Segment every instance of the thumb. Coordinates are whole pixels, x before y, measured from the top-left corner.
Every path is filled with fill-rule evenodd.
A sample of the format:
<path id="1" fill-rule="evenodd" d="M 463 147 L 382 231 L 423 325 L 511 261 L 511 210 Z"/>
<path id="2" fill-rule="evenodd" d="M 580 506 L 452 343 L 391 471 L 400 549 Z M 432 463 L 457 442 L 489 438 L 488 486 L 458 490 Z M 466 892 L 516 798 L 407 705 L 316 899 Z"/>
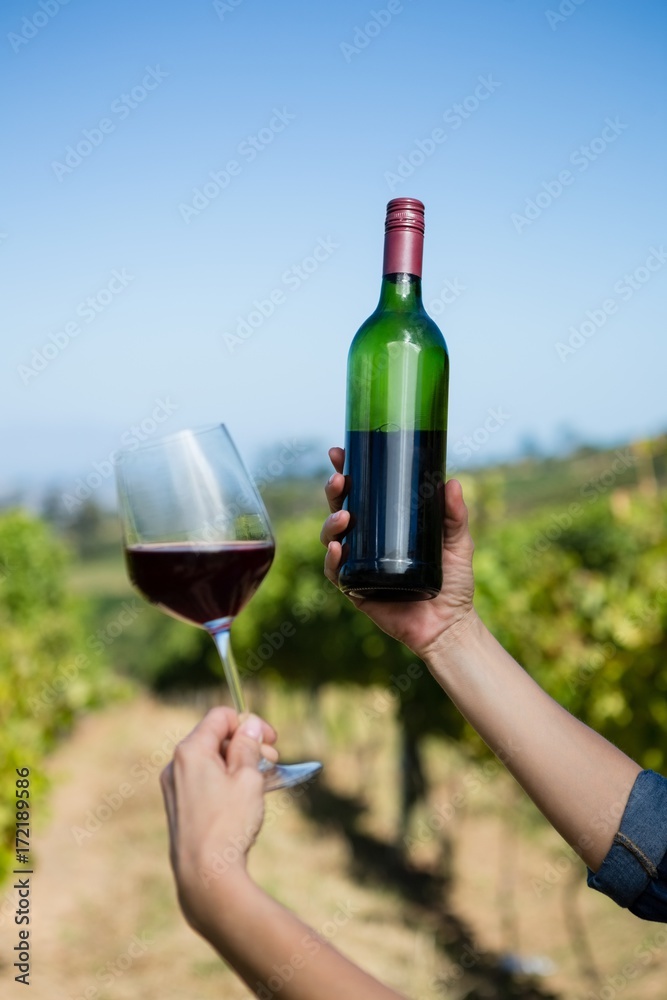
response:
<path id="1" fill-rule="evenodd" d="M 450 480 L 446 483 L 445 492 L 445 546 L 449 549 L 469 549 L 472 553 L 473 545 L 469 530 L 468 510 L 463 497 L 462 486 L 458 480 Z"/>
<path id="2" fill-rule="evenodd" d="M 261 757 L 261 747 L 263 739 L 263 725 L 258 716 L 250 714 L 240 722 L 230 741 L 225 755 L 230 772 L 234 772 L 242 768 L 247 767 L 257 771 Z"/>

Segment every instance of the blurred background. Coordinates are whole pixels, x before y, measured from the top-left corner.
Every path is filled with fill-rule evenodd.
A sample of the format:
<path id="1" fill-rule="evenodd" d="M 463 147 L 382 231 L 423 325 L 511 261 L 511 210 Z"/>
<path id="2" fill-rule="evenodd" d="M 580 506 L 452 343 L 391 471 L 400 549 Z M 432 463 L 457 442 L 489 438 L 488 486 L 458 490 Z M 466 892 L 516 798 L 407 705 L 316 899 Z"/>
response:
<path id="1" fill-rule="evenodd" d="M 557 699 L 644 765 L 665 772 L 667 708 L 666 341 L 663 335 L 667 244 L 664 190 L 667 12 L 657 0 L 633 6 L 613 0 L 480 0 L 274 5 L 262 0 L 80 4 L 54 0 L 12 0 L 0 11 L 6 148 L 0 233 L 4 306 L 0 494 L 0 767 L 3 789 L 11 788 L 16 767 L 30 766 L 36 803 L 33 997 L 243 997 L 249 994 L 180 919 L 171 885 L 157 774 L 204 708 L 227 697 L 207 636 L 159 614 L 133 594 L 125 577 L 114 506 L 113 473 L 117 448 L 183 427 L 224 420 L 239 444 L 275 524 L 279 552 L 270 574 L 234 629 L 251 703 L 278 725 L 284 759 L 318 755 L 327 766 L 315 788 L 274 797 L 252 864 L 261 884 L 375 974 L 413 998 L 663 998 L 667 935 L 585 888 L 582 864 L 548 828 L 411 656 L 352 609 L 321 575 L 326 447 L 343 442 L 346 353 L 356 328 L 375 306 L 379 288 L 385 203 L 396 195 L 418 196 L 426 204 L 424 303 L 447 338 L 452 363 L 448 473 L 461 479 L 471 511 L 479 611 L 500 640 Z M 1 801 L 0 979 L 3 995 L 14 995 L 14 816 L 4 790 Z"/>

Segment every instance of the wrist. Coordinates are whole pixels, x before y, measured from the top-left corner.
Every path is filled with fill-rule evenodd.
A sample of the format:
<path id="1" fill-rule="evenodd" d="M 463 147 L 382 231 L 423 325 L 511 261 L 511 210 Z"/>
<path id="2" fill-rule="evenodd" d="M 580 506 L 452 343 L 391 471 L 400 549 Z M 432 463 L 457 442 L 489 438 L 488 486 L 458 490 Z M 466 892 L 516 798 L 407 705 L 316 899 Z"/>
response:
<path id="1" fill-rule="evenodd" d="M 444 670 L 459 661 L 462 655 L 471 650 L 481 642 L 486 628 L 472 605 L 457 621 L 443 629 L 420 655 L 430 671 L 437 676 Z"/>
<path id="2" fill-rule="evenodd" d="M 178 889 L 179 901 L 186 917 L 191 926 L 209 941 L 224 935 L 227 929 L 234 924 L 239 910 L 247 899 L 254 892 L 260 891 L 248 873 L 244 865 L 234 864 L 227 867 L 223 865 L 205 869 L 199 869 L 199 874 L 186 882 L 180 879 Z"/>

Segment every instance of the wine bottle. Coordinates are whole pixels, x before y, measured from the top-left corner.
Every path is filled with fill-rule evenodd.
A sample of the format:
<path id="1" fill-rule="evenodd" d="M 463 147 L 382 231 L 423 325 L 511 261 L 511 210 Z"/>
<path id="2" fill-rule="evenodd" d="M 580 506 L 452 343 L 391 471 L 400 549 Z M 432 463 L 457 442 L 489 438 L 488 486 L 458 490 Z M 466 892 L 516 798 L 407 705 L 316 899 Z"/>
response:
<path id="1" fill-rule="evenodd" d="M 348 595 L 379 601 L 412 601 L 433 599 L 442 587 L 442 538 L 449 362 L 447 348 L 441 332 L 423 309 L 421 283 L 424 225 L 424 204 L 413 198 L 395 198 L 387 204 L 383 275 L 378 307 L 355 334 L 348 356 L 345 476 L 347 493 L 345 504 L 351 516 L 344 542 L 339 586 Z"/>

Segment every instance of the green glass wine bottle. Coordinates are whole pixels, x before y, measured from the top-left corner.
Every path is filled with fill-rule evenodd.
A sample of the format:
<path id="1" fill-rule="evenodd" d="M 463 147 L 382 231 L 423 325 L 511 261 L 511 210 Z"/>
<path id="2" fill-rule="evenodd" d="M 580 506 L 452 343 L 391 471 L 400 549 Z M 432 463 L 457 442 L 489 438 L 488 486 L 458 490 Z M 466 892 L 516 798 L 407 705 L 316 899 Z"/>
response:
<path id="1" fill-rule="evenodd" d="M 415 198 L 395 198 L 387 205 L 383 276 L 379 304 L 354 337 L 348 357 L 346 441 L 346 507 L 352 517 L 343 545 L 340 587 L 350 595 L 378 601 L 414 601 L 434 598 L 442 587 L 442 544 L 449 363 L 447 348 L 441 332 L 424 310 L 421 294 L 424 206 Z"/>

